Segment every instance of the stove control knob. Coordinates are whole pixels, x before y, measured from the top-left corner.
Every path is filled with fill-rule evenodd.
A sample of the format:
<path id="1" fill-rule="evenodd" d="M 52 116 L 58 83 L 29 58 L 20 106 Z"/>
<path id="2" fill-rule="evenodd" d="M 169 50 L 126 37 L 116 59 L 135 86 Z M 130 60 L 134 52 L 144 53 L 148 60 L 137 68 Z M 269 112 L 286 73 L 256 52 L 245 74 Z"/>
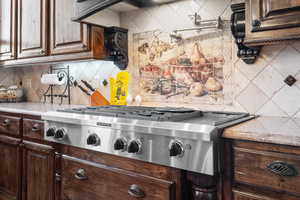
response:
<path id="1" fill-rule="evenodd" d="M 56 129 L 52 127 L 53 128 L 49 128 L 46 132 L 46 136 L 49 137 L 53 137 L 55 135 L 56 131 Z"/>
<path id="2" fill-rule="evenodd" d="M 99 146 L 101 143 L 100 137 L 98 135 L 94 134 L 90 135 L 87 139 L 87 144 L 90 145 L 95 146 Z"/>
<path id="3" fill-rule="evenodd" d="M 142 148 L 142 142 L 141 144 L 140 140 L 133 140 L 129 143 L 128 148 L 128 153 L 140 153 Z"/>
<path id="4" fill-rule="evenodd" d="M 116 140 L 114 144 L 114 150 L 118 150 L 125 151 L 127 147 L 127 142 L 125 138 L 120 138 Z"/>
<path id="5" fill-rule="evenodd" d="M 179 157 L 183 156 L 184 152 L 183 144 L 180 142 L 178 141 L 174 141 L 170 143 L 169 152 L 170 150 L 170 157 L 172 157 L 179 156 Z"/>
<path id="6" fill-rule="evenodd" d="M 59 129 L 55 132 L 54 138 L 58 140 L 63 140 L 66 136 L 66 130 L 63 128 Z"/>

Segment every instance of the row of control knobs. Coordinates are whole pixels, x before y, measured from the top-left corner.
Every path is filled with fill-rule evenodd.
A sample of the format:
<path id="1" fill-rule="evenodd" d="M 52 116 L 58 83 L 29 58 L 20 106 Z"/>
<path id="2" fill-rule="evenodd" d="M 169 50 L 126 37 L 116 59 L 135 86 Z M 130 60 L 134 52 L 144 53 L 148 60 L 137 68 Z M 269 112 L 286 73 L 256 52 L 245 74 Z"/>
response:
<path id="1" fill-rule="evenodd" d="M 126 149 L 128 153 L 137 153 L 141 152 L 142 148 L 142 142 L 139 140 L 133 140 L 128 143 L 126 139 L 124 138 L 120 138 L 115 141 L 114 146 L 114 150 L 119 151 L 126 151 Z M 178 141 L 174 141 L 170 144 L 169 148 L 169 152 L 171 157 L 182 156 L 184 152 L 183 144 Z M 54 137 L 54 139 L 59 140 L 63 140 L 66 136 L 66 130 L 62 128 L 61 129 L 49 128 L 46 133 L 47 138 L 48 137 Z M 91 134 L 87 139 L 87 144 L 93 146 L 100 146 L 101 144 L 101 140 L 99 136 L 95 134 Z"/>

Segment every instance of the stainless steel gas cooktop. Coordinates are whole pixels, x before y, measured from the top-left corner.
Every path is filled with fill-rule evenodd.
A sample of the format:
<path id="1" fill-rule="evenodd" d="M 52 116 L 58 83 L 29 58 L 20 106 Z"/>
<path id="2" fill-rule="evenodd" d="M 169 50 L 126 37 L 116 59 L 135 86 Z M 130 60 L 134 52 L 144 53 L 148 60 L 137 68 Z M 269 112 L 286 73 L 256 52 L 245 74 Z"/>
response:
<path id="1" fill-rule="evenodd" d="M 218 162 L 219 155 L 218 146 L 223 128 L 251 119 L 255 117 L 245 113 L 214 112 L 194 110 L 187 108 L 155 107 L 113 106 L 103 106 L 101 107 L 91 107 L 62 110 L 46 113 L 41 117 L 46 121 L 45 130 L 46 134 L 45 139 L 50 141 L 120 156 L 187 170 L 212 175 L 217 174 L 219 169 Z"/>

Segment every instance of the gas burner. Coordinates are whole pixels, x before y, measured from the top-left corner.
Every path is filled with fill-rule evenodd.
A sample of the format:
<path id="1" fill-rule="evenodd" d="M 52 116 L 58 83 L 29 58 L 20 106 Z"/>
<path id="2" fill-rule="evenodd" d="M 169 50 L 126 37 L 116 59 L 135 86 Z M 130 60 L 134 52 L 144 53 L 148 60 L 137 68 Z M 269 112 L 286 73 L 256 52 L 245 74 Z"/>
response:
<path id="1" fill-rule="evenodd" d="M 180 121 L 202 116 L 202 113 L 203 112 L 187 108 L 182 108 L 164 107 L 158 108 L 158 107 L 124 106 L 100 106 L 96 107 L 89 107 L 76 109 L 60 110 L 58 111 L 63 112 L 85 114 L 101 116 L 106 116 L 123 118 L 136 119 L 156 121 Z"/>

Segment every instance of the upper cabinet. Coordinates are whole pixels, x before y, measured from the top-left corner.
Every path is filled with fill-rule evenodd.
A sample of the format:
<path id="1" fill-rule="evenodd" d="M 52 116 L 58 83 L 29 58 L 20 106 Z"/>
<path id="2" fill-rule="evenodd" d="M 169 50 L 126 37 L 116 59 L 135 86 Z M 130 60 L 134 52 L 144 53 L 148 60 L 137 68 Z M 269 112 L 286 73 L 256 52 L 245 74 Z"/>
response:
<path id="1" fill-rule="evenodd" d="M 245 11 L 246 19 L 246 23 L 245 44 L 251 46 L 261 45 L 270 43 L 279 42 L 283 40 L 291 40 L 300 38 L 300 0 L 245 0 L 246 6 Z"/>
<path id="2" fill-rule="evenodd" d="M 48 39 L 47 35 L 48 29 L 48 0 L 18 0 L 18 58 L 26 58 L 43 56 L 47 56 L 47 45 Z"/>
<path id="3" fill-rule="evenodd" d="M 105 44 L 105 37 L 110 38 L 116 38 L 113 36 L 119 33 L 117 29 L 107 33 L 105 28 L 97 26 L 78 23 L 71 20 L 75 12 L 75 0 L 0 0 L 0 67 L 5 66 L 21 66 L 35 64 L 55 63 L 60 62 L 80 60 L 103 59 L 111 60 L 116 62 L 119 60 L 114 58 L 119 56 L 118 51 L 114 49 L 108 48 Z M 114 44 L 110 47 L 115 48 Z"/>
<path id="4" fill-rule="evenodd" d="M 6 60 L 15 59 L 16 53 L 16 19 L 15 21 L 16 15 L 16 0 L 4 0 L 0 1 L 0 60 Z"/>
<path id="5" fill-rule="evenodd" d="M 74 16 L 75 10 L 75 0 L 51 0 L 50 5 L 50 33 L 51 35 L 50 54 L 53 55 L 69 53 L 75 53 L 82 52 L 90 50 L 90 30 L 86 24 L 81 24 L 73 21 L 70 19 Z"/>

